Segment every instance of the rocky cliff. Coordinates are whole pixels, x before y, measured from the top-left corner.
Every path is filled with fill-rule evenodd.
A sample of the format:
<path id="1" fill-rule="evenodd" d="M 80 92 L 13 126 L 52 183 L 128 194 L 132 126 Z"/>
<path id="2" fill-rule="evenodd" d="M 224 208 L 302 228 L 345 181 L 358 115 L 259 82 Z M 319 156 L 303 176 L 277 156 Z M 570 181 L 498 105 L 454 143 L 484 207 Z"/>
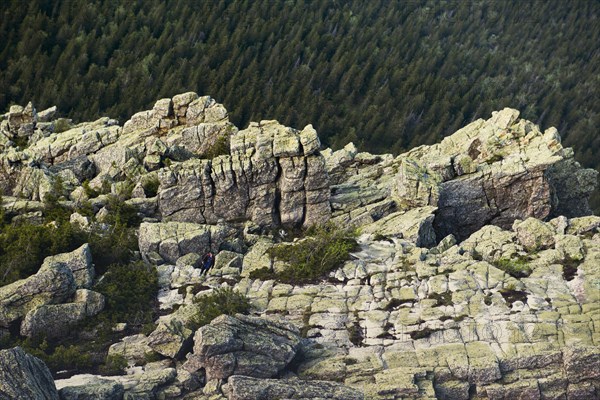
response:
<path id="1" fill-rule="evenodd" d="M 120 195 L 142 220 L 137 232 L 140 256 L 159 273 L 161 316 L 153 333 L 130 336 L 113 345 L 108 353 L 142 365 L 125 377 L 83 375 L 55 382 L 61 398 L 134 398 L 279 399 L 287 398 L 370 399 L 431 398 L 462 399 L 546 398 L 593 398 L 600 395 L 599 317 L 600 313 L 600 217 L 592 216 L 586 200 L 598 182 L 596 171 L 581 168 L 554 128 L 543 131 L 508 108 L 471 123 L 436 145 L 419 147 L 398 156 L 361 153 L 351 144 L 340 150 L 323 149 L 312 125 L 299 130 L 265 120 L 241 130 L 229 122 L 226 109 L 209 97 L 186 93 L 156 102 L 153 109 L 135 114 L 123 126 L 108 118 L 75 125 L 66 119 L 54 119 L 55 108 L 38 113 L 32 105 L 11 107 L 0 123 L 0 184 L 5 212 L 14 221 L 40 221 L 47 209 L 43 199 L 50 193 L 71 213 L 71 222 L 84 226 L 110 217 L 109 195 Z M 0 325 L 6 330 L 19 323 L 22 336 L 35 336 L 36 331 L 61 336 L 65 328 L 102 311 L 104 298 L 93 290 L 97 278 L 86 247 L 47 259 L 36 275 L 0 288 Z M 357 245 L 345 263 L 314 284 L 285 283 L 251 274 L 254 270 L 281 271 L 286 266 L 269 255 L 284 237 L 325 223 L 358 229 Z M 199 328 L 192 323 L 194 299 L 219 287 L 231 287 L 251 300 L 253 315 L 222 316 Z M 215 267 L 207 277 L 193 267 L 208 249 L 218 253 Z M 75 212 L 84 203 L 91 205 L 92 217 Z M 159 354 L 160 362 L 145 362 L 148 352 Z M 303 241 L 288 242 L 291 250 Z"/>

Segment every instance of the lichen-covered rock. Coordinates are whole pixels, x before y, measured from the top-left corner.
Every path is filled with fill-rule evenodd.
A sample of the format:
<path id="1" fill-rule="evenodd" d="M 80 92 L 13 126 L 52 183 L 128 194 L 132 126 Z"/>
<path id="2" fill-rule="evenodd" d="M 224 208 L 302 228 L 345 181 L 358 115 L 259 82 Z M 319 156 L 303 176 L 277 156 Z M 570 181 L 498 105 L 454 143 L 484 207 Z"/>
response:
<path id="1" fill-rule="evenodd" d="M 328 179 L 324 160 L 319 153 L 310 129 L 300 132 L 283 126 L 274 121 L 263 121 L 259 124 L 253 122 L 248 129 L 236 133 L 231 136 L 230 155 L 217 157 L 211 161 L 191 160 L 158 171 L 161 184 L 158 198 L 160 210 L 164 219 L 214 224 L 220 219 L 233 222 L 249 220 L 261 226 L 295 226 L 308 225 L 327 221 L 330 216 Z M 301 144 L 303 139 L 306 143 L 306 149 Z"/>
<path id="2" fill-rule="evenodd" d="M 209 251 L 218 252 L 222 246 L 229 241 L 234 241 L 239 234 L 235 228 L 225 225 L 204 225 L 192 223 L 176 222 L 167 222 L 165 223 L 141 223 L 139 231 L 139 247 L 143 257 L 148 260 L 151 253 L 157 253 L 165 260 L 174 264 L 181 256 L 191 253 L 204 254 Z"/>
<path id="3" fill-rule="evenodd" d="M 173 313 L 163 317 L 159 318 L 157 327 L 148 337 L 148 345 L 156 352 L 170 358 L 178 358 L 182 356 L 190 350 L 192 345 L 191 338 L 194 333 L 193 326 L 193 320 L 198 311 L 198 305 L 191 304 L 185 305 L 179 308 Z"/>
<path id="4" fill-rule="evenodd" d="M 518 241 L 529 251 L 536 251 L 551 247 L 555 244 L 554 232 L 546 223 L 534 218 L 529 218 L 524 221 L 516 221 L 513 225 L 513 230 L 516 232 Z"/>
<path id="5" fill-rule="evenodd" d="M 148 337 L 142 333 L 137 335 L 127 336 L 120 341 L 111 345 L 108 351 L 108 356 L 121 356 L 130 363 L 135 364 L 144 364 L 146 361 L 146 354 L 153 354 L 153 349 L 148 344 Z"/>
<path id="6" fill-rule="evenodd" d="M 393 213 L 379 220 L 361 228 L 361 232 L 366 233 L 377 234 L 389 237 L 403 238 L 414 243 L 419 247 L 433 247 L 436 243 L 436 236 L 432 225 L 434 218 L 435 207 L 428 206 L 411 209 L 409 211 Z"/>
<path id="7" fill-rule="evenodd" d="M 528 121 L 518 119 L 518 111 L 507 108 L 494 114 L 487 121 L 477 120 L 433 146 L 421 146 L 399 156 L 399 167 L 396 178 L 397 183 L 393 193 L 401 202 L 412 207 L 426 205 L 438 206 L 438 211 L 434 225 L 438 236 L 445 237 L 452 232 L 460 241 L 485 225 L 492 224 L 508 229 L 514 220 L 532 217 L 540 219 L 561 215 L 572 217 L 590 214 L 587 198 L 596 185 L 597 172 L 581 168 L 573 159 L 572 150 L 561 147 L 555 128 L 542 133 L 537 126 Z"/>
<path id="8" fill-rule="evenodd" d="M 51 374 L 48 368 L 41 360 L 26 353 L 20 347 L 16 347 L 8 350 L 0 350 L 0 398 L 8 400 L 17 399 L 48 400 L 59 400 L 58 393 Z"/>
<path id="9" fill-rule="evenodd" d="M 298 400 L 321 399 L 344 400 L 364 400 L 364 395 L 357 390 L 338 383 L 323 381 L 304 381 L 296 379 L 259 379 L 247 376 L 234 375 L 229 378 L 223 390 L 227 395 L 229 400 L 276 400 L 291 399 Z"/>
<path id="10" fill-rule="evenodd" d="M 0 326 L 8 327 L 11 322 L 15 321 L 24 316 L 29 312 L 43 305 L 60 303 L 66 300 L 72 296 L 76 289 L 75 279 L 71 270 L 68 266 L 63 263 L 57 262 L 45 262 L 36 274 L 25 279 L 20 280 L 0 288 Z"/>
<path id="11" fill-rule="evenodd" d="M 275 376 L 283 370 L 293 358 L 297 351 L 300 340 L 299 332 L 296 327 L 283 319 L 250 317 L 238 314 L 234 317 L 225 315 L 216 318 L 210 324 L 199 328 L 194 337 L 194 350 L 193 355 L 189 356 L 186 369 L 191 371 L 204 368 L 208 379 L 226 379 L 232 375 L 242 375 L 260 378 L 270 378 Z"/>
<path id="12" fill-rule="evenodd" d="M 73 326 L 87 317 L 86 308 L 85 303 L 68 303 L 62 304 L 43 305 L 27 313 L 21 325 L 20 332 L 22 336 L 33 337 L 39 337 L 44 334 L 48 339 L 56 339 L 68 334 Z"/>
<path id="13" fill-rule="evenodd" d="M 273 247 L 273 242 L 268 239 L 261 239 L 256 243 L 254 244 L 244 256 L 242 267 L 241 276 L 247 277 L 252 271 L 265 268 L 270 269 L 272 266 L 272 261 L 270 256 L 267 251 Z"/>
<path id="14" fill-rule="evenodd" d="M 103 379 L 99 377 L 91 376 L 90 378 L 83 380 L 75 381 L 71 383 L 74 386 L 64 386 L 59 389 L 60 400 L 94 400 L 98 399 L 107 400 L 122 400 L 125 392 L 124 387 L 121 383 L 115 382 L 107 379 Z"/>
<path id="15" fill-rule="evenodd" d="M 44 262 L 57 263 L 64 263 L 73 273 L 77 287 L 78 288 L 90 288 L 93 282 L 95 275 L 95 270 L 92 261 L 92 256 L 89 244 L 86 243 L 74 251 L 51 256 L 45 259 Z"/>

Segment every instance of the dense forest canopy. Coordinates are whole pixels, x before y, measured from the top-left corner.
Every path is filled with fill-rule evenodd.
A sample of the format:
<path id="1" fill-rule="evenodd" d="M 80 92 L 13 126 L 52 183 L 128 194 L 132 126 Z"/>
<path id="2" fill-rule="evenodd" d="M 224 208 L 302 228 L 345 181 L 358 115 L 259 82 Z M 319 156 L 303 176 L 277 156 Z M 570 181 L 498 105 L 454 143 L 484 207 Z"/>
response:
<path id="1" fill-rule="evenodd" d="M 252 120 L 273 119 L 298 128 L 312 122 L 328 146 L 338 147 L 352 140 L 363 150 L 397 153 L 417 145 L 434 143 L 476 118 L 488 117 L 492 111 L 508 106 L 519 109 L 522 116 L 545 127 L 557 126 L 566 145 L 575 147 L 577 159 L 587 166 L 600 168 L 600 95 L 600 2 L 592 0 L 568 1 L 376 1 L 242 0 L 238 1 L 90 0 L 3 0 L 0 27 L 0 110 L 32 100 L 38 108 L 57 105 L 61 113 L 77 120 L 92 120 L 104 114 L 124 121 L 134 112 L 151 107 L 156 99 L 187 91 L 209 94 L 226 106 L 234 123 L 243 128 Z"/>

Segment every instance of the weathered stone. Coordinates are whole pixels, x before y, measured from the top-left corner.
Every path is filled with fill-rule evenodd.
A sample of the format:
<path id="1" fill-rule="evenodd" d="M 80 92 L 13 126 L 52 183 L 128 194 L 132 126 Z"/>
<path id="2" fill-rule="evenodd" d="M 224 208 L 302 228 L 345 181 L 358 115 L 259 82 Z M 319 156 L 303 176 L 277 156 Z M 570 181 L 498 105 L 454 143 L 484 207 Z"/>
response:
<path id="1" fill-rule="evenodd" d="M 29 312 L 45 304 L 53 304 L 62 302 L 69 298 L 76 291 L 76 286 L 72 271 L 64 263 L 44 262 L 37 274 L 33 275 L 26 279 L 20 280 L 0 288 L 0 326 L 8 327 L 11 322 L 15 321 L 24 316 Z"/>
<path id="2" fill-rule="evenodd" d="M 432 224 L 434 217 L 435 207 L 418 207 L 405 212 L 399 212 L 393 213 L 371 224 L 361 228 L 362 233 L 378 234 L 389 237 L 403 238 L 414 243 L 420 247 L 430 247 L 436 244 L 436 238 Z"/>
<path id="3" fill-rule="evenodd" d="M 64 386 L 59 390 L 60 400 L 94 400 L 98 399 L 109 400 L 122 400 L 125 393 L 124 386 L 120 383 L 94 376 L 90 376 L 87 380 L 76 382 L 81 384 L 70 386 Z"/>
<path id="4" fill-rule="evenodd" d="M 154 252 L 158 253 L 166 262 L 174 263 L 183 255 L 190 253 L 204 254 L 210 250 L 216 253 L 227 241 L 235 240 L 238 233 L 235 228 L 225 225 L 203 225 L 191 223 L 175 222 L 169 222 L 165 223 L 141 223 L 139 231 L 139 247 L 143 257 L 147 260 L 150 254 Z"/>
<path id="5" fill-rule="evenodd" d="M 105 297 L 100 293 L 91 290 L 85 289 L 79 289 L 75 292 L 74 301 L 76 303 L 81 303 L 85 305 L 85 314 L 89 317 L 93 316 L 97 314 L 103 310 L 105 305 Z"/>
<path id="6" fill-rule="evenodd" d="M 253 245 L 245 255 L 243 261 L 241 276 L 248 277 L 252 271 L 264 268 L 272 269 L 272 261 L 270 256 L 267 251 L 273 247 L 273 242 L 267 239 L 262 239 Z"/>
<path id="7" fill-rule="evenodd" d="M 44 335 L 49 339 L 56 339 L 68 334 L 73 326 L 87 317 L 86 310 L 86 305 L 83 303 L 68 303 L 64 304 L 43 305 L 34 309 L 27 314 L 22 322 L 20 332 L 22 336 L 33 337 L 37 337 Z"/>
<path id="8" fill-rule="evenodd" d="M 137 334 L 139 335 L 128 336 L 122 339 L 121 341 L 111 345 L 108 351 L 108 356 L 121 356 L 131 364 L 145 364 L 147 354 L 153 354 L 153 349 L 148 344 L 148 337 L 143 334 Z"/>
<path id="9" fill-rule="evenodd" d="M 274 377 L 285 368 L 295 355 L 300 341 L 299 332 L 296 327 L 282 319 L 250 317 L 238 314 L 234 317 L 225 315 L 220 316 L 207 325 L 200 328 L 196 333 L 194 339 L 194 354 L 188 358 L 188 369 L 196 370 L 202 367 L 206 369 L 207 379 L 226 379 L 232 375 L 241 374 L 247 376 L 262 378 Z"/>
<path id="10" fill-rule="evenodd" d="M 563 351 L 563 361 L 567 376 L 570 382 L 576 383 L 587 379 L 596 380 L 600 378 L 600 350 L 596 347 L 566 347 Z"/>
<path id="11" fill-rule="evenodd" d="M 70 268 L 73 274 L 77 288 L 91 288 L 95 275 L 95 270 L 92 261 L 91 249 L 87 243 L 73 251 L 68 253 L 64 253 L 48 257 L 43 261 L 46 263 L 61 263 Z"/>
<path id="12" fill-rule="evenodd" d="M 173 313 L 159 319 L 157 328 L 148 336 L 148 345 L 156 352 L 170 358 L 179 358 L 191 349 L 191 344 L 190 340 L 194 332 L 191 328 L 193 325 L 193 320 L 198 311 L 198 305 L 190 304 L 192 305 L 185 305 L 179 308 Z"/>
<path id="13" fill-rule="evenodd" d="M 223 389 L 227 394 L 229 400 L 274 400 L 293 399 L 298 400 L 321 399 L 350 400 L 360 400 L 364 399 L 364 395 L 357 390 L 338 383 L 323 381 L 306 381 L 290 379 L 279 380 L 273 379 L 259 379 L 251 377 L 235 375 L 230 377 L 227 383 Z"/>
<path id="14" fill-rule="evenodd" d="M 546 223 L 534 218 L 529 218 L 524 221 L 517 220 L 513 225 L 513 230 L 516 232 L 518 241 L 529 251 L 536 251 L 554 246 L 554 232 Z"/>
<path id="15" fill-rule="evenodd" d="M 16 347 L 8 350 L 0 350 L 0 398 L 5 399 L 38 399 L 59 400 L 58 393 L 51 374 L 48 368 L 41 360 L 26 353 L 20 347 Z"/>

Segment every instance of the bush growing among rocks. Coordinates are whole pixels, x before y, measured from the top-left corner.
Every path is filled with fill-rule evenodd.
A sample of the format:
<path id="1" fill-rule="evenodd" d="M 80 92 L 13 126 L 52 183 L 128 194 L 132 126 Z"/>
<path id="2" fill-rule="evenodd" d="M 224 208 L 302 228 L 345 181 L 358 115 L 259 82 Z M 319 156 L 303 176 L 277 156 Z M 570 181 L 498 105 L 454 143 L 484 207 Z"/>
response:
<path id="1" fill-rule="evenodd" d="M 357 243 L 355 239 L 357 234 L 356 230 L 342 228 L 330 224 L 310 228 L 303 239 L 290 244 L 280 244 L 269 250 L 269 254 L 273 260 L 283 261 L 286 265 L 283 270 L 274 272 L 264 268 L 254 271 L 249 276 L 253 279 L 275 279 L 282 282 L 293 284 L 301 284 L 313 282 L 321 278 L 334 269 L 340 266 L 342 262 L 348 259 L 350 252 L 356 248 Z"/>

